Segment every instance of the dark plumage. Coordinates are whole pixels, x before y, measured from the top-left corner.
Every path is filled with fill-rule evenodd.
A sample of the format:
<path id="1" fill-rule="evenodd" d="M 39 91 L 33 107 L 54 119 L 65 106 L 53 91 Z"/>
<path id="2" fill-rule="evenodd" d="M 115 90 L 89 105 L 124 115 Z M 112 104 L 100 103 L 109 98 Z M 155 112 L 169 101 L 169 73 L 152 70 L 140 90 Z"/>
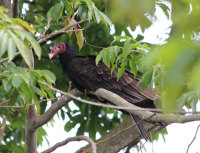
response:
<path id="1" fill-rule="evenodd" d="M 134 78 L 133 74 L 126 70 L 117 82 L 117 77 L 118 67 L 116 67 L 111 76 L 111 69 L 106 66 L 102 61 L 98 62 L 98 68 L 95 63 L 95 56 L 81 56 L 76 53 L 72 46 L 67 43 L 66 44 L 62 43 L 57 43 L 53 48 L 49 56 L 51 59 L 54 55 L 59 54 L 60 63 L 61 63 L 63 70 L 68 76 L 72 83 L 75 88 L 82 92 L 85 92 L 85 89 L 89 91 L 95 91 L 99 88 L 103 88 L 112 92 L 116 94 L 137 106 L 145 108 L 155 108 L 154 100 L 156 99 L 156 91 L 152 92 L 147 88 L 142 94 L 142 89 L 141 84 L 137 85 L 139 81 L 139 78 Z M 141 122 L 140 124 L 139 122 L 138 127 L 141 133 L 145 139 L 149 139 L 149 136 Z M 136 123 L 140 120 L 138 116 L 131 114 Z"/>

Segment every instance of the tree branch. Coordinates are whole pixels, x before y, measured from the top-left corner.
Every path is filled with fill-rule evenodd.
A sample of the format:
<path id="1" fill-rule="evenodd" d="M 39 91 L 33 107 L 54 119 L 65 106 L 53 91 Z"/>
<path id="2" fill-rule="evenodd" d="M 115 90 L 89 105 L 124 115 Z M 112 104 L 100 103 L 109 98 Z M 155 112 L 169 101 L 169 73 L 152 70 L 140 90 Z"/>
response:
<path id="1" fill-rule="evenodd" d="M 155 116 L 153 112 L 147 111 L 144 109 L 136 106 L 128 102 L 119 96 L 111 92 L 101 88 L 94 92 L 90 91 L 89 92 L 89 93 L 106 99 L 118 106 L 108 106 L 111 108 L 116 108 L 116 109 L 124 107 L 124 109 L 128 112 L 132 113 L 143 118 L 148 118 L 149 116 L 153 116 L 148 120 L 159 123 L 183 123 L 193 121 L 200 120 L 200 114 L 196 114 L 188 115 L 186 116 L 182 115 L 178 117 L 172 114 L 168 114 L 166 115 L 157 113 Z M 102 104 L 94 103 L 90 101 L 84 100 L 80 100 L 77 96 L 82 94 L 84 93 L 82 93 L 76 89 L 75 89 L 68 93 L 62 91 L 49 85 L 45 82 L 39 81 L 41 83 L 48 86 L 49 88 L 50 89 L 58 92 L 67 96 L 65 101 L 63 103 L 63 99 L 58 100 L 58 101 L 51 106 L 42 116 L 38 117 L 36 122 L 34 124 L 36 129 L 37 128 L 48 122 L 54 115 L 57 111 L 70 101 L 70 100 L 75 99 L 85 103 L 97 105 L 95 106 L 102 106 Z M 120 106 L 122 107 L 117 107 Z"/>
<path id="2" fill-rule="evenodd" d="M 3 137 L 3 134 L 5 129 L 6 121 L 7 120 L 5 116 L 3 114 L 2 117 L 2 123 L 0 127 L 0 143 Z"/>
<path id="3" fill-rule="evenodd" d="M 103 135 L 100 139 L 95 141 L 97 148 L 97 152 L 100 153 L 106 153 L 104 152 L 114 153 L 118 152 L 126 147 L 130 144 L 132 144 L 133 147 L 135 145 L 140 141 L 141 137 L 141 136 L 138 131 L 137 127 L 132 125 L 133 124 L 132 121 L 131 117 L 127 117 L 125 120 L 116 126 L 107 133 Z M 144 122 L 142 122 L 148 132 L 151 131 L 157 127 L 158 127 L 157 125 L 143 121 Z M 76 153 L 91 153 L 90 149 L 90 145 L 88 145 L 78 150 Z M 159 127 L 155 132 L 165 127 L 166 125 Z M 130 127 L 132 128 L 129 128 Z"/>
<path id="4" fill-rule="evenodd" d="M 50 34 L 39 38 L 37 42 L 40 44 L 46 41 L 52 37 L 62 33 L 65 33 L 68 28 L 69 30 L 69 28 L 74 26 L 88 21 L 92 19 L 91 17 L 90 19 L 84 20 L 82 20 L 78 22 L 71 24 L 70 24 L 62 29 L 54 33 L 54 32 Z"/>
<path id="5" fill-rule="evenodd" d="M 56 143 L 55 145 L 48 149 L 42 152 L 43 153 L 49 153 L 57 149 L 57 148 L 62 146 L 65 145 L 71 141 L 79 141 L 84 140 L 88 142 L 91 146 L 92 150 L 92 153 L 96 153 L 96 145 L 92 140 L 91 138 L 90 140 L 90 138 L 83 135 L 80 136 L 70 137 L 65 140 L 61 142 Z"/>
<path id="6" fill-rule="evenodd" d="M 200 120 L 200 114 L 196 114 L 188 115 L 186 116 L 182 115 L 179 117 L 175 115 L 171 114 L 163 115 L 165 114 L 156 114 L 149 119 L 154 122 L 170 123 L 183 123 L 193 121 Z M 88 92 L 90 93 L 100 97 L 102 97 L 108 100 L 118 106 L 124 106 L 129 107 L 135 109 L 142 109 L 128 102 L 119 96 L 111 92 L 101 88 L 94 92 Z M 153 115 L 153 112 L 147 111 L 143 111 L 125 110 L 127 111 L 141 117 L 147 118 L 149 116 Z"/>
<path id="7" fill-rule="evenodd" d="M 13 0 L 12 10 L 13 14 L 13 18 L 18 18 L 19 16 L 19 0 Z"/>
<path id="8" fill-rule="evenodd" d="M 56 114 L 59 109 L 60 109 L 73 99 L 74 98 L 72 98 L 68 96 L 64 96 L 61 98 L 56 102 L 51 105 L 51 106 L 43 115 L 39 116 L 34 120 L 33 121 L 33 126 L 32 128 L 34 129 L 40 127 L 45 124 Z M 76 89 L 73 89 L 73 90 L 69 92 L 69 93 L 73 95 L 78 96 L 82 95 L 84 93 L 82 93 Z"/>
<path id="9" fill-rule="evenodd" d="M 188 153 L 190 147 L 196 138 L 197 133 L 200 126 L 200 124 L 199 124 L 196 131 L 195 135 L 192 141 L 188 146 L 187 151 L 186 153 Z"/>

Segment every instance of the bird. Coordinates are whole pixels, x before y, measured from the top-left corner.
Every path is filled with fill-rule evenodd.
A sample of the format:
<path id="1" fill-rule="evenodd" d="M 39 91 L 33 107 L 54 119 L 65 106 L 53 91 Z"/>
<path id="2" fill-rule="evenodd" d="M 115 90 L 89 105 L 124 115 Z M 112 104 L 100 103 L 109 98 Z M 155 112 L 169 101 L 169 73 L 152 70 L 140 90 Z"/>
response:
<path id="1" fill-rule="evenodd" d="M 82 56 L 78 54 L 70 44 L 66 43 L 58 42 L 60 43 L 55 44 L 49 55 L 50 60 L 51 59 L 58 54 L 59 56 L 60 63 L 65 74 L 66 73 L 71 82 L 73 86 L 83 93 L 87 91 L 95 91 L 100 88 L 102 88 L 112 92 L 116 94 L 131 103 L 137 106 L 144 108 L 156 108 L 154 100 L 157 98 L 157 93 L 154 89 L 152 93 L 149 88 L 142 92 L 142 87 L 139 83 L 140 79 L 134 76 L 132 73 L 127 70 L 125 70 L 121 77 L 117 81 L 117 76 L 118 70 L 121 66 L 117 66 L 114 70 L 111 76 L 111 66 L 110 68 L 105 65 L 101 59 L 97 66 L 95 60 L 97 56 Z M 137 126 L 141 134 L 146 140 L 150 140 L 150 136 L 140 121 L 141 119 L 136 115 L 130 114 L 133 119 L 137 123 Z M 102 100 L 101 97 L 95 97 L 100 101 Z M 93 97 L 95 96 L 90 96 Z"/>

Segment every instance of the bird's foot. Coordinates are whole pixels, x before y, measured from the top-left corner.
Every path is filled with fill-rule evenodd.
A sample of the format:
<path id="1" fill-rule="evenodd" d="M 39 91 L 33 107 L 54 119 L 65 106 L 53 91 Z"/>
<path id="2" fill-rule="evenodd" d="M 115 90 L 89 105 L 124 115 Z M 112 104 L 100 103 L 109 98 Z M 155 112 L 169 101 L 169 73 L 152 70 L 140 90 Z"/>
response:
<path id="1" fill-rule="evenodd" d="M 86 89 L 84 89 L 84 92 L 87 97 L 88 91 L 87 89 Z"/>

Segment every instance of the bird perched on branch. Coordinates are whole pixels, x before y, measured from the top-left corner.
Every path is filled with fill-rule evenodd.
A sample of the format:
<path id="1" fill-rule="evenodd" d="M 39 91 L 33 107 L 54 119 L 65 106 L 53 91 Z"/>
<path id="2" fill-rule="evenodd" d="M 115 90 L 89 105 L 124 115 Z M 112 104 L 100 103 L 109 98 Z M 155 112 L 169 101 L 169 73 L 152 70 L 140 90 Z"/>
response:
<path id="1" fill-rule="evenodd" d="M 116 67 L 111 76 L 111 68 L 108 68 L 101 60 L 96 67 L 95 60 L 96 56 L 81 56 L 77 54 L 73 47 L 66 43 L 60 43 L 62 42 L 55 44 L 49 56 L 50 59 L 57 54 L 59 54 L 60 63 L 61 63 L 63 70 L 67 75 L 75 88 L 82 92 L 89 91 L 95 91 L 100 88 L 103 88 L 112 92 L 118 95 L 129 102 L 137 106 L 144 108 L 155 108 L 154 100 L 156 99 L 156 93 L 154 90 L 153 94 L 148 87 L 143 93 L 141 84 L 138 85 L 139 79 L 133 76 L 133 74 L 126 70 L 117 82 L 117 77 L 118 67 Z M 143 137 L 147 140 L 149 139 L 149 135 L 141 122 L 137 126 Z M 137 115 L 131 114 L 132 117 L 137 124 L 141 119 Z M 95 97 L 98 99 L 101 101 L 101 97 Z"/>

